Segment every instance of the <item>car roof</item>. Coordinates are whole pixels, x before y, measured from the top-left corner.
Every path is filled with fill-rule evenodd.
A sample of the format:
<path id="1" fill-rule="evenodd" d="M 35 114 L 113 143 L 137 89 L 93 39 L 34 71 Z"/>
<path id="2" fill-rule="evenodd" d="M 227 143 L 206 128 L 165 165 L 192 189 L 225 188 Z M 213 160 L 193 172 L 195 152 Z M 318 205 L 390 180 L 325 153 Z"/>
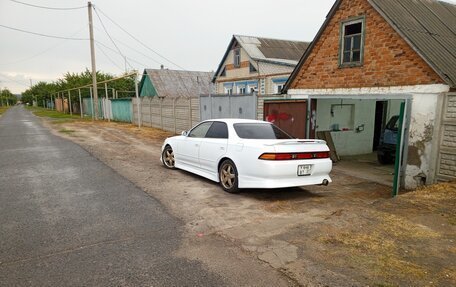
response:
<path id="1" fill-rule="evenodd" d="M 233 118 L 223 118 L 221 119 L 213 119 L 207 120 L 204 122 L 213 121 L 218 121 L 225 122 L 228 124 L 245 123 L 270 123 L 265 121 L 247 119 Z"/>

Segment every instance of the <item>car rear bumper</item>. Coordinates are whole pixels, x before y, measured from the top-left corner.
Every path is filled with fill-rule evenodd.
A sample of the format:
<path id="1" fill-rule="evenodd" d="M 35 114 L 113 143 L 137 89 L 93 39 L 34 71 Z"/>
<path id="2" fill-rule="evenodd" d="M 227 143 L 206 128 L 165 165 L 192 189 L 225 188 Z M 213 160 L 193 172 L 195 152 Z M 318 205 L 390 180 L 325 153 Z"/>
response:
<path id="1" fill-rule="evenodd" d="M 325 181 L 332 182 L 329 174 L 332 168 L 332 163 L 330 159 L 314 159 L 316 160 L 282 161 L 260 161 L 258 168 L 253 174 L 243 174 L 241 170 L 239 173 L 239 188 L 280 188 L 323 184 Z M 311 175 L 299 176 L 297 174 L 298 165 L 306 165 L 308 164 L 312 165 Z"/>

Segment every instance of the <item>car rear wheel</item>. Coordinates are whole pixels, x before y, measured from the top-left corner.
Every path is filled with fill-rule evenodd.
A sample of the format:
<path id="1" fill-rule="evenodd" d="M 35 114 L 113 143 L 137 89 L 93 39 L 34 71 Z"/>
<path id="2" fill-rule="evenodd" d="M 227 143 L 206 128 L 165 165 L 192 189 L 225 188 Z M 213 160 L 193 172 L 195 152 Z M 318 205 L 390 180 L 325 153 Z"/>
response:
<path id="1" fill-rule="evenodd" d="M 237 193 L 239 192 L 238 183 L 238 175 L 236 167 L 234 163 L 230 160 L 224 160 L 220 166 L 219 171 L 219 177 L 220 183 L 224 191 L 231 193 Z"/>
<path id="2" fill-rule="evenodd" d="M 377 158 L 379 163 L 384 165 L 392 163 L 391 162 L 391 157 L 387 154 L 383 153 L 383 154 L 378 153 L 380 154 L 377 154 Z"/>
<path id="3" fill-rule="evenodd" d="M 162 161 L 165 167 L 169 169 L 175 169 L 175 162 L 174 153 L 171 147 L 170 146 L 166 146 L 162 153 Z"/>

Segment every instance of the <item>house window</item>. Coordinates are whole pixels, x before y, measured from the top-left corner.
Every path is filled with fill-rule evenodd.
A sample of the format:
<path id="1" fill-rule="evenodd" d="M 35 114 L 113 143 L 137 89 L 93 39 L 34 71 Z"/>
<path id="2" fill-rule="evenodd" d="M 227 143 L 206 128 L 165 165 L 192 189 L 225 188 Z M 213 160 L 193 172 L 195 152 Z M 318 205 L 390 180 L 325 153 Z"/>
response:
<path id="1" fill-rule="evenodd" d="M 350 20 L 342 23 L 341 26 L 341 37 L 340 60 L 340 66 L 353 66 L 362 65 L 363 60 L 365 19 L 363 17 L 354 20 Z"/>
<path id="2" fill-rule="evenodd" d="M 233 89 L 231 88 L 225 88 L 225 94 L 229 94 L 229 95 L 233 94 Z"/>
<path id="3" fill-rule="evenodd" d="M 275 84 L 274 87 L 274 93 L 276 94 L 280 94 L 284 86 L 284 84 Z"/>
<path id="4" fill-rule="evenodd" d="M 234 61 L 234 66 L 235 68 L 239 68 L 241 63 L 240 54 L 240 48 L 235 48 L 233 52 L 234 58 L 233 63 Z"/>
<path id="5" fill-rule="evenodd" d="M 250 73 L 254 73 L 258 71 L 257 70 L 253 64 L 251 62 L 249 66 Z"/>
<path id="6" fill-rule="evenodd" d="M 258 90 L 257 86 L 250 86 L 249 85 L 248 90 L 250 94 L 257 93 L 258 91 Z"/>
<path id="7" fill-rule="evenodd" d="M 239 94 L 246 94 L 246 89 L 244 85 L 243 87 L 239 87 L 238 92 L 239 90 Z"/>

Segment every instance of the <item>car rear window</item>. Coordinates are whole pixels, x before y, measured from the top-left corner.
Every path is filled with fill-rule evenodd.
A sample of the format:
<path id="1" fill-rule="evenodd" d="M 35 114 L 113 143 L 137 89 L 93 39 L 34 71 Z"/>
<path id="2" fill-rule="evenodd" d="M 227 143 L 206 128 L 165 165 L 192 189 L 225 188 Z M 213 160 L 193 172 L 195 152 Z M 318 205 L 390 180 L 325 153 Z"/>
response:
<path id="1" fill-rule="evenodd" d="M 292 139 L 292 137 L 277 127 L 271 124 L 265 123 L 239 123 L 233 125 L 236 132 L 239 137 L 245 139 Z"/>

